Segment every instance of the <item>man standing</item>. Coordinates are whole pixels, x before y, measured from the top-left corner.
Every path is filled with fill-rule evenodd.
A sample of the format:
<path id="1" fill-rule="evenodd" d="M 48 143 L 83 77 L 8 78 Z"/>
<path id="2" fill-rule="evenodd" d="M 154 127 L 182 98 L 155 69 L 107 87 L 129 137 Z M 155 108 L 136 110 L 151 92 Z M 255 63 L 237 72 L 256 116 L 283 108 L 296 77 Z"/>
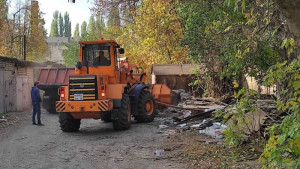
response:
<path id="1" fill-rule="evenodd" d="M 32 120 L 32 124 L 34 125 L 42 125 L 40 117 L 41 115 L 41 109 L 40 107 L 41 99 L 39 90 L 37 86 L 39 85 L 39 82 L 37 81 L 33 83 L 35 84 L 34 85 L 31 90 L 31 96 L 33 109 Z M 38 123 L 36 124 L 35 120 L 35 116 L 37 115 L 37 119 Z"/>

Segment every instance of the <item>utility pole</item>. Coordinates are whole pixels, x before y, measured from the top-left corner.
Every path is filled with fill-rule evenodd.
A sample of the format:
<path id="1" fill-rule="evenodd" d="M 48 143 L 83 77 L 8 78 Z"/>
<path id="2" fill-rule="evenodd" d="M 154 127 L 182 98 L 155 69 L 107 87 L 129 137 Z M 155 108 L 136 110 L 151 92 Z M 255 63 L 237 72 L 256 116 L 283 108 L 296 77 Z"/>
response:
<path id="1" fill-rule="evenodd" d="M 23 38 L 23 53 L 24 61 L 26 61 L 26 36 L 24 33 Z"/>

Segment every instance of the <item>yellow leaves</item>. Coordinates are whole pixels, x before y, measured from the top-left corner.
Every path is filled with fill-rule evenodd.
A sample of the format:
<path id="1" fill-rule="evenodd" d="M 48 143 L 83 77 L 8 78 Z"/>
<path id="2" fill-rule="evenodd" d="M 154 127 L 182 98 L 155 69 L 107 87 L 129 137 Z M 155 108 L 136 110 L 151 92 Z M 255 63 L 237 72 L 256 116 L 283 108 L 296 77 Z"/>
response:
<path id="1" fill-rule="evenodd" d="M 247 55 L 246 54 L 250 52 L 250 48 L 246 48 L 243 53 L 243 56 Z"/>
<path id="2" fill-rule="evenodd" d="M 250 25 L 252 23 L 252 19 L 248 19 L 246 23 L 246 25 Z"/>
<path id="3" fill-rule="evenodd" d="M 296 145 L 299 149 L 300 147 L 300 138 L 299 138 L 295 140 Z"/>
<path id="4" fill-rule="evenodd" d="M 247 48 L 243 51 L 240 50 L 240 48 L 237 52 L 235 57 L 239 58 L 240 59 L 244 57 L 250 52 L 250 48 L 249 47 Z"/>
<path id="5" fill-rule="evenodd" d="M 251 14 L 250 16 L 250 13 L 244 13 L 243 15 L 245 16 L 243 17 L 247 19 L 250 18 Z"/>
<path id="6" fill-rule="evenodd" d="M 211 26 L 209 25 L 208 24 L 205 28 L 204 32 L 205 34 L 209 34 L 211 31 L 210 32 Z"/>
<path id="7" fill-rule="evenodd" d="M 188 50 L 184 47 L 180 46 L 180 42 L 183 37 L 180 21 L 179 17 L 174 13 L 177 12 L 173 9 L 174 5 L 172 0 L 167 0 L 163 1 L 159 0 L 144 0 L 142 3 L 135 12 L 133 16 L 134 18 L 135 24 L 127 25 L 124 29 L 124 33 L 117 39 L 119 43 L 121 43 L 127 52 L 126 53 L 126 57 L 128 57 L 130 61 L 144 67 L 148 72 L 150 69 L 150 65 L 160 63 L 182 63 L 186 61 Z"/>
<path id="8" fill-rule="evenodd" d="M 268 25 L 269 25 L 270 21 L 271 22 L 270 18 L 264 18 L 265 24 Z"/>
<path id="9" fill-rule="evenodd" d="M 241 50 L 238 50 L 235 57 L 240 58 L 242 58 L 242 54 Z"/>
<path id="10" fill-rule="evenodd" d="M 239 85 L 235 79 L 233 82 L 234 88 L 238 88 L 239 86 Z"/>
<path id="11" fill-rule="evenodd" d="M 290 101 L 289 104 L 293 106 L 296 106 L 297 104 L 298 103 L 294 101 Z"/>
<path id="12" fill-rule="evenodd" d="M 228 32 L 232 27 L 233 26 L 231 26 L 227 27 L 224 31 L 224 32 Z"/>
<path id="13" fill-rule="evenodd" d="M 289 57 L 290 56 L 294 50 L 295 44 L 295 40 L 292 38 L 288 38 L 290 39 L 284 39 L 281 45 L 281 48 L 286 48 L 287 49 L 287 53 Z"/>
<path id="14" fill-rule="evenodd" d="M 290 45 L 294 47 L 295 45 L 295 40 L 293 39 L 290 40 Z"/>

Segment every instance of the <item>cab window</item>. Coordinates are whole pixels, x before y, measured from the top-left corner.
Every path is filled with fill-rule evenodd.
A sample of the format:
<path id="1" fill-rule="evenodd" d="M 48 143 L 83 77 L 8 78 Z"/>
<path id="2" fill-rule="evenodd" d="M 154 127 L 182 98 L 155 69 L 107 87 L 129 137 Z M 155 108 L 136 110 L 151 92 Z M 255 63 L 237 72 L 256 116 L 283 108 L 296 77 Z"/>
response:
<path id="1" fill-rule="evenodd" d="M 88 61 L 89 65 L 92 66 L 96 67 L 99 66 L 109 66 L 111 65 L 110 50 L 110 44 L 85 44 L 82 48 L 83 56 L 82 60 L 84 61 Z"/>

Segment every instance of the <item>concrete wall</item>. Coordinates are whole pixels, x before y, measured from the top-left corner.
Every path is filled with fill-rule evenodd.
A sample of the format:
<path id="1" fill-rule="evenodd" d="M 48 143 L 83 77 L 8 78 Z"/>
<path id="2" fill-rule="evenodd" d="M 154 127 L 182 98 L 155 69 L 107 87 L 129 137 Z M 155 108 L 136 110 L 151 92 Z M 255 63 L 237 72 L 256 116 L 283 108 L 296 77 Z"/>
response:
<path id="1" fill-rule="evenodd" d="M 276 90 L 276 87 L 274 86 L 270 87 L 262 86 L 258 86 L 258 84 L 256 80 L 252 77 L 246 75 L 245 78 L 246 76 L 246 81 L 248 88 L 259 92 L 262 94 L 274 94 Z"/>
<path id="2" fill-rule="evenodd" d="M 47 61 L 49 61 L 61 64 L 65 64 L 64 58 L 62 54 L 64 52 L 62 51 L 68 48 L 65 45 L 61 44 L 62 45 L 53 44 L 49 44 L 49 50 L 45 57 Z"/>
<path id="3" fill-rule="evenodd" d="M 67 49 L 66 44 L 70 44 L 72 40 L 73 41 L 79 42 L 79 38 L 63 37 L 48 37 L 46 40 L 47 43 L 49 47 L 49 50 L 45 55 L 46 60 L 49 61 L 61 64 L 65 64 L 64 58 L 62 54 L 63 54 L 63 50 Z"/>

